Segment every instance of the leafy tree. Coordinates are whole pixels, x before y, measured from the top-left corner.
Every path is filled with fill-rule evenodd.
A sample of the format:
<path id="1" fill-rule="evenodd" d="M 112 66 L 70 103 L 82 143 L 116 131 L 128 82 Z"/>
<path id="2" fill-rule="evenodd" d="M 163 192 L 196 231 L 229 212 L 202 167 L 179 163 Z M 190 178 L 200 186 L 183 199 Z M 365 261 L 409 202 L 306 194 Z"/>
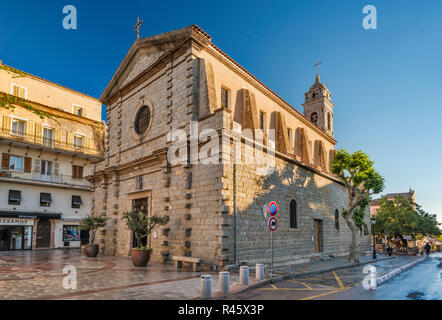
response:
<path id="1" fill-rule="evenodd" d="M 100 228 L 105 226 L 108 219 L 105 215 L 106 214 L 95 215 L 89 214 L 89 215 L 83 218 L 80 224 L 80 229 L 84 230 L 88 230 L 90 233 L 89 243 L 90 245 L 94 243 L 96 234 L 96 231 Z"/>
<path id="2" fill-rule="evenodd" d="M 377 234 L 382 235 L 386 234 L 388 238 L 397 237 L 401 239 L 403 246 L 407 246 L 404 236 L 410 236 L 415 239 L 419 239 L 425 236 L 441 234 L 437 224 L 436 215 L 432 215 L 426 212 L 417 204 L 416 204 L 410 199 L 399 196 L 392 199 L 382 198 L 380 201 L 380 207 L 377 212 L 376 219 L 377 220 L 376 227 Z"/>
<path id="3" fill-rule="evenodd" d="M 165 216 L 161 217 L 156 215 L 149 216 L 142 212 L 133 210 L 134 211 L 128 211 L 123 213 L 122 219 L 126 221 L 127 227 L 133 231 L 137 242 L 137 248 L 142 250 L 142 245 L 141 240 L 146 237 L 157 227 L 161 225 L 165 225 L 169 221 L 169 217 Z"/>
<path id="4" fill-rule="evenodd" d="M 364 223 L 368 213 L 368 207 L 371 195 L 382 192 L 384 185 L 384 179 L 373 167 L 374 163 L 367 154 L 361 151 L 357 151 L 352 154 L 345 150 L 341 149 L 336 152 L 330 163 L 330 171 L 340 179 L 343 183 L 347 192 L 347 198 L 348 200 L 347 207 L 342 209 L 342 215 L 352 233 L 352 239 L 350 249 L 349 262 L 353 264 L 359 264 L 360 246 L 360 228 Z"/>

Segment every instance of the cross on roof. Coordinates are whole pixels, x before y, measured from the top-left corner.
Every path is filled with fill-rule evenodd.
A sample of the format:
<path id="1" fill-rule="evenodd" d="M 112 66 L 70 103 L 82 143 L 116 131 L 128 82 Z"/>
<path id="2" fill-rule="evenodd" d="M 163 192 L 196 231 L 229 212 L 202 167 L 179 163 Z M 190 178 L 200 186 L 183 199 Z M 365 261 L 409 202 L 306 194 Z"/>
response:
<path id="1" fill-rule="evenodd" d="M 316 64 L 313 65 L 315 66 L 317 70 L 317 75 L 318 73 L 318 69 L 320 64 L 321 64 L 323 63 L 318 61 Z"/>
<path id="2" fill-rule="evenodd" d="M 140 20 L 138 16 L 137 19 L 137 21 L 133 29 L 135 31 L 137 31 L 137 39 L 141 38 L 139 36 L 139 30 L 141 25 L 143 21 L 144 20 Z"/>

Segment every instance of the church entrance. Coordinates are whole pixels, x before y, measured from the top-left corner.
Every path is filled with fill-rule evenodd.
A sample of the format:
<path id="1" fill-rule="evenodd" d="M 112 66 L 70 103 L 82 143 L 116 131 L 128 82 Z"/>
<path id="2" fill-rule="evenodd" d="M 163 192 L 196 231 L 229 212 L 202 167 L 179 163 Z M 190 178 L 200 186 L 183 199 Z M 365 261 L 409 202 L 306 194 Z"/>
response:
<path id="1" fill-rule="evenodd" d="M 135 211 L 140 211 L 146 215 L 149 215 L 148 208 L 148 199 L 146 196 L 145 198 L 135 199 L 132 202 L 132 209 Z M 147 238 L 149 237 L 144 237 L 146 238 L 141 239 L 142 246 L 147 246 L 148 243 L 150 243 L 150 239 Z M 132 247 L 136 247 L 137 243 L 135 235 L 132 235 Z"/>
<path id="2" fill-rule="evenodd" d="M 314 230 L 315 248 L 315 252 L 318 253 L 322 252 L 323 250 L 323 230 L 322 220 L 315 219 L 314 222 Z"/>

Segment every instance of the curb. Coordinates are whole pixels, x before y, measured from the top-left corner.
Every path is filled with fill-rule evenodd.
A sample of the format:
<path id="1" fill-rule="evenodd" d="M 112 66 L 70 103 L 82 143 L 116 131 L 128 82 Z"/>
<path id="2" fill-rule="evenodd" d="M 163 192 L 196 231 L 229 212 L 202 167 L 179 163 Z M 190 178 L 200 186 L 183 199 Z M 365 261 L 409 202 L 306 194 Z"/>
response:
<path id="1" fill-rule="evenodd" d="M 416 265 L 422 262 L 427 259 L 427 256 L 426 256 L 417 260 L 405 265 L 390 272 L 376 279 L 376 284 L 379 285 L 380 285 L 398 275 L 404 271 L 411 268 Z"/>
<path id="2" fill-rule="evenodd" d="M 344 264 L 346 265 L 337 266 L 325 269 L 315 270 L 294 275 L 287 275 L 281 276 L 276 278 L 263 280 L 248 286 L 243 287 L 234 292 L 230 292 L 229 294 L 219 294 L 214 295 L 211 299 L 222 299 L 229 296 L 252 289 L 256 288 L 272 283 L 285 280 L 304 276 L 318 273 L 322 273 L 332 271 L 353 267 L 357 266 L 353 264 Z M 368 261 L 360 263 L 359 266 L 362 265 L 379 262 L 380 261 L 393 259 L 395 257 L 383 257 L 385 258 L 380 258 L 375 261 Z M 196 299 L 201 299 L 200 297 Z"/>
<path id="3" fill-rule="evenodd" d="M 372 260 L 370 261 L 363 262 L 358 265 L 351 264 L 347 264 L 324 269 L 316 270 L 311 271 L 298 274 L 286 275 L 271 279 L 269 279 L 271 283 L 277 282 L 294 278 L 301 277 L 308 275 L 333 271 L 343 269 L 364 265 L 372 263 L 375 263 L 380 261 L 393 259 L 395 257 L 383 257 L 385 258 L 380 258 L 375 261 Z"/>

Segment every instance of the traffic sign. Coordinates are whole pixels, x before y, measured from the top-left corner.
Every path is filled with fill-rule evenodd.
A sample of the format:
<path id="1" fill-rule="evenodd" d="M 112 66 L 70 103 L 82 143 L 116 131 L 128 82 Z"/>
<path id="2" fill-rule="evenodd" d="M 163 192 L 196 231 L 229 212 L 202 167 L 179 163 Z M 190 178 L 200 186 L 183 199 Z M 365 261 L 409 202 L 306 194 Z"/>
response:
<path id="1" fill-rule="evenodd" d="M 277 202 L 271 201 L 269 204 L 268 208 L 268 212 L 269 212 L 271 216 L 275 216 L 276 215 L 278 211 L 278 207 L 276 203 Z"/>
<path id="2" fill-rule="evenodd" d="M 276 218 L 275 217 L 271 217 L 268 222 L 269 227 L 272 232 L 276 231 L 278 226 L 278 223 Z"/>
<path id="3" fill-rule="evenodd" d="M 264 204 L 263 207 L 263 215 L 265 219 L 268 219 L 268 208 L 267 204 Z"/>

